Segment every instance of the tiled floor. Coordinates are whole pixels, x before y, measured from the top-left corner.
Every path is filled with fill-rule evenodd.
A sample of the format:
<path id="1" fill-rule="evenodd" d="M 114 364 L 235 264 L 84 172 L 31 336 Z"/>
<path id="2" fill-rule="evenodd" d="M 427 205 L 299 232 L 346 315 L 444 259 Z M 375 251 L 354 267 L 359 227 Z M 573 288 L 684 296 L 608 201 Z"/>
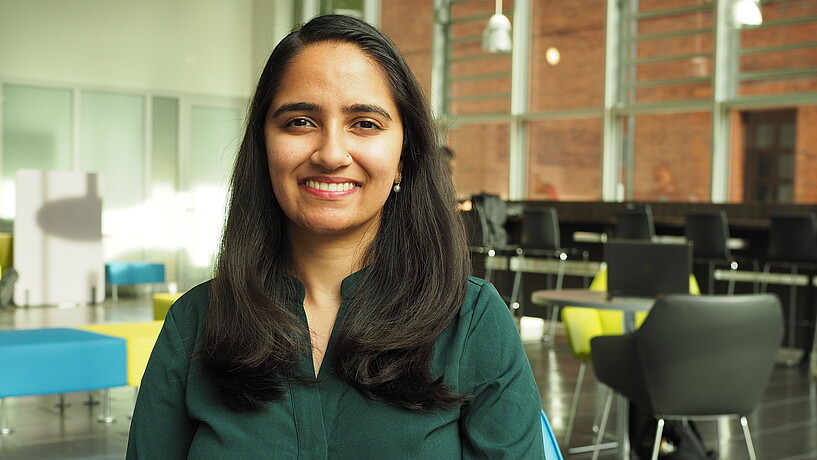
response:
<path id="1" fill-rule="evenodd" d="M 7 436 L 0 436 L 0 460 L 76 459 L 108 460 L 124 458 L 129 420 L 135 394 L 133 387 L 114 388 L 111 393 L 113 413 L 118 419 L 110 425 L 98 422 L 95 418 L 103 412 L 100 405 L 87 405 L 88 396 L 85 392 L 66 395 L 67 406 L 62 414 L 56 404 L 60 401 L 56 395 L 7 399 L 9 423 L 15 431 Z M 817 381 L 807 377 L 800 367 L 777 367 L 761 404 L 749 421 L 759 459 L 786 460 L 817 459 Z M 537 339 L 541 334 L 541 321 L 527 318 L 523 325 L 525 346 L 541 390 L 544 409 L 548 414 L 557 437 L 562 440 L 578 369 L 578 362 L 572 357 L 562 335 L 558 333 L 556 350 L 549 350 Z M 73 326 L 103 322 L 149 321 L 152 315 L 149 296 L 133 299 L 122 298 L 116 305 L 110 302 L 94 307 L 10 309 L 0 311 L 0 329 Z M 709 448 L 719 448 L 722 460 L 749 459 L 738 422 L 732 421 L 721 428 L 725 443 L 717 445 L 716 422 L 699 423 L 699 427 Z M 572 444 L 576 446 L 590 443 L 597 389 L 591 370 L 588 370 Z M 601 458 L 610 459 L 615 457 L 613 450 L 604 451 Z M 589 453 L 569 455 L 577 459 L 591 458 Z M 608 431 L 615 432 L 612 425 Z"/>

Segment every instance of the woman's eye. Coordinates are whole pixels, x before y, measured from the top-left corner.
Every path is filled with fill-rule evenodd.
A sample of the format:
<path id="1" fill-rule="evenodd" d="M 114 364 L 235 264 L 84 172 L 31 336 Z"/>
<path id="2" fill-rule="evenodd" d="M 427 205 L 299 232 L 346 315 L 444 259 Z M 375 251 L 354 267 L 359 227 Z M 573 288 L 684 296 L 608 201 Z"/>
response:
<path id="1" fill-rule="evenodd" d="M 292 120 L 286 125 L 290 126 L 295 127 L 304 127 L 313 126 L 313 125 L 308 119 L 302 118 L 297 118 Z"/>
<path id="2" fill-rule="evenodd" d="M 364 120 L 357 122 L 355 125 L 363 129 L 368 130 L 372 130 L 379 129 L 379 126 L 373 122 L 368 120 Z"/>

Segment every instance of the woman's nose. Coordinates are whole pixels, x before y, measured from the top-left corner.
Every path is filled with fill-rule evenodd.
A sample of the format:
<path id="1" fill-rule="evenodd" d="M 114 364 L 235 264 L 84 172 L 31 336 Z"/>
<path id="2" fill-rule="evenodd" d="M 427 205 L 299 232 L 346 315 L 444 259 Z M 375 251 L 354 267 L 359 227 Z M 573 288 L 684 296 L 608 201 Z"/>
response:
<path id="1" fill-rule="evenodd" d="M 352 158 L 347 146 L 342 129 L 330 128 L 332 129 L 326 129 L 323 133 L 321 142 L 317 150 L 313 153 L 312 160 L 317 164 L 329 171 L 335 170 L 348 165 L 352 163 Z"/>

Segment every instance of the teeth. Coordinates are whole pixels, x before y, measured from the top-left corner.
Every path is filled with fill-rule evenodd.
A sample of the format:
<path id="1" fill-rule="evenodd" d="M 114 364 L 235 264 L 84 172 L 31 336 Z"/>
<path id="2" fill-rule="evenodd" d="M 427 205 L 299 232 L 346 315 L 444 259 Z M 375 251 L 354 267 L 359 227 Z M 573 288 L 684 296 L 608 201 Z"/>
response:
<path id="1" fill-rule="evenodd" d="M 328 183 L 311 180 L 307 180 L 305 184 L 308 187 L 319 190 L 324 191 L 346 191 L 350 190 L 355 187 L 355 183 L 351 182 L 337 183 Z"/>

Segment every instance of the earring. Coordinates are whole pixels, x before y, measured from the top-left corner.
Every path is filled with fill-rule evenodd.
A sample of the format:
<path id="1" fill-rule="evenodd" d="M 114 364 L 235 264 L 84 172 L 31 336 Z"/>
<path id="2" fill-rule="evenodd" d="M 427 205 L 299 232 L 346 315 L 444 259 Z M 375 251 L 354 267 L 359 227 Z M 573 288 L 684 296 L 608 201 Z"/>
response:
<path id="1" fill-rule="evenodd" d="M 395 193 L 399 193 L 401 189 L 400 182 L 401 184 L 402 178 L 402 173 L 399 173 L 398 178 L 398 182 L 393 185 L 393 192 Z"/>

